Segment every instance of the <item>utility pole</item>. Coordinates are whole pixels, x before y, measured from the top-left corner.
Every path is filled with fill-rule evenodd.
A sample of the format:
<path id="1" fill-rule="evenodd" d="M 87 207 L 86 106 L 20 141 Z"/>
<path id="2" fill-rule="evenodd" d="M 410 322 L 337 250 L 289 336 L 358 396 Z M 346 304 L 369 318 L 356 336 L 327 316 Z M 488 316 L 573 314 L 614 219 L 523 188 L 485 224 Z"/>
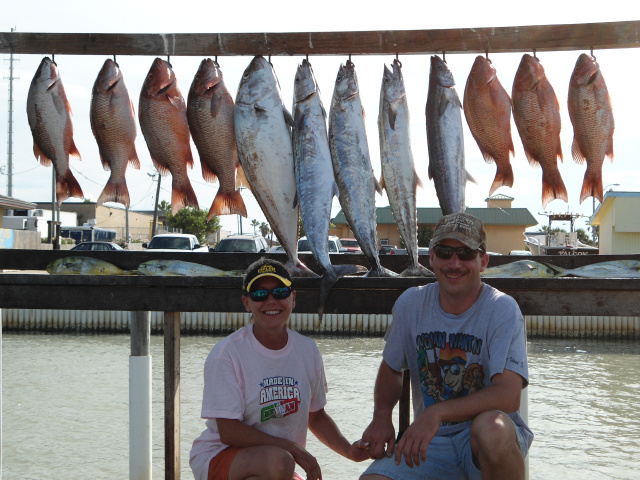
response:
<path id="1" fill-rule="evenodd" d="M 154 214 L 153 219 L 152 226 L 151 239 L 156 234 L 158 214 L 159 195 L 160 191 L 161 180 L 161 176 L 158 171 L 156 174 L 147 174 L 155 179 L 157 174 L 157 188 L 155 202 Z"/>
<path id="2" fill-rule="evenodd" d="M 14 66 L 14 57 L 12 52 L 9 59 L 9 77 L 4 78 L 9 80 L 9 100 L 8 123 L 8 147 L 7 192 L 8 197 L 12 197 L 12 177 L 13 169 L 12 153 L 13 118 L 12 120 L 13 112 L 13 80 L 18 78 L 13 76 Z M 15 32 L 16 27 L 11 28 L 11 32 Z"/>

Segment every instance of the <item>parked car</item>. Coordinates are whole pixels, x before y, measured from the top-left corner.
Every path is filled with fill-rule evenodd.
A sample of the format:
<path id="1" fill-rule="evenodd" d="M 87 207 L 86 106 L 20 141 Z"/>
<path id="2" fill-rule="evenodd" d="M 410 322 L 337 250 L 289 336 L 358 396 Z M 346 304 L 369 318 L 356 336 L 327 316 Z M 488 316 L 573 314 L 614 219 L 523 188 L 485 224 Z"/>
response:
<path id="1" fill-rule="evenodd" d="M 390 251 L 393 249 L 397 249 L 397 246 L 395 245 L 381 245 L 381 247 L 379 251 L 379 255 L 388 254 L 390 254 Z"/>
<path id="2" fill-rule="evenodd" d="M 259 235 L 248 235 L 236 234 L 224 238 L 219 242 L 214 251 L 217 253 L 223 252 L 224 253 L 234 252 L 245 253 L 266 253 L 269 249 L 266 239 Z"/>
<path id="3" fill-rule="evenodd" d="M 110 242 L 84 242 L 80 243 L 69 250 L 76 251 L 124 251 L 124 249 L 118 245 Z"/>
<path id="4" fill-rule="evenodd" d="M 209 250 L 205 247 L 200 245 L 196 236 L 192 234 L 179 234 L 173 233 L 171 234 L 162 234 L 154 236 L 149 243 L 143 243 L 142 246 L 146 249 L 156 251 L 168 251 L 170 252 L 177 251 L 205 252 Z"/>
<path id="5" fill-rule="evenodd" d="M 513 250 L 509 252 L 509 255 L 520 256 L 531 256 L 532 254 L 532 252 L 527 250 Z"/>
<path id="6" fill-rule="evenodd" d="M 407 249 L 395 248 L 391 249 L 390 248 L 389 254 L 396 255 L 407 255 Z M 429 255 L 429 248 L 425 247 L 419 247 L 418 250 L 418 255 Z"/>
<path id="7" fill-rule="evenodd" d="M 362 250 L 359 245 L 356 239 L 354 238 L 340 238 L 340 241 L 343 247 L 347 250 L 345 253 L 351 253 L 358 254 L 362 253 Z"/>
<path id="8" fill-rule="evenodd" d="M 336 236 L 328 236 L 328 249 L 330 254 L 340 254 L 348 252 L 342 245 L 340 239 Z M 300 238 L 298 242 L 298 253 L 308 254 L 312 253 L 310 245 L 308 240 L 306 236 Z"/>
<path id="9" fill-rule="evenodd" d="M 281 245 L 280 245 L 272 247 L 269 251 L 269 253 L 286 253 L 283 246 Z"/>

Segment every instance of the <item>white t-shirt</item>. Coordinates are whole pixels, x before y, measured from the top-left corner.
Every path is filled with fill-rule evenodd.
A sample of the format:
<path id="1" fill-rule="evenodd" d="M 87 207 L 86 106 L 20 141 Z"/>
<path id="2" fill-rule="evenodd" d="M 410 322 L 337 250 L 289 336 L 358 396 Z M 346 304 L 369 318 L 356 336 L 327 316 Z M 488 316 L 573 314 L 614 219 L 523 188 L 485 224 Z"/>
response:
<path id="1" fill-rule="evenodd" d="M 288 329 L 288 342 L 282 350 L 269 350 L 257 341 L 253 333 L 253 323 L 235 332 L 216 344 L 207 358 L 204 368 L 204 387 L 201 417 L 206 419 L 206 428 L 194 442 L 190 455 L 190 464 L 196 480 L 206 480 L 211 459 L 227 447 L 220 439 L 215 418 L 235 419 L 271 435 L 291 440 L 305 448 L 309 414 L 325 407 L 327 387 L 322 359 L 315 343 L 310 339 Z"/>

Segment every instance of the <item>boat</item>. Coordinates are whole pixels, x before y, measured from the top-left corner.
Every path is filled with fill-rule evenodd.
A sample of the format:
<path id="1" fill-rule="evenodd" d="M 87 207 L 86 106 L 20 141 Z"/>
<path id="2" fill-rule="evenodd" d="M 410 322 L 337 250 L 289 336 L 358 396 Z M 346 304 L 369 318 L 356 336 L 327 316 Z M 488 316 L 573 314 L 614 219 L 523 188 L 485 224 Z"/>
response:
<path id="1" fill-rule="evenodd" d="M 524 232 L 525 243 L 533 255 L 586 255 L 599 254 L 599 248 L 580 242 L 577 234 L 574 230 L 574 220 L 583 215 L 568 213 L 566 214 L 544 214 L 549 216 L 549 227 L 547 231 L 531 232 Z M 547 233 L 551 231 L 551 225 L 553 221 L 570 221 L 570 232 L 557 232 Z"/>

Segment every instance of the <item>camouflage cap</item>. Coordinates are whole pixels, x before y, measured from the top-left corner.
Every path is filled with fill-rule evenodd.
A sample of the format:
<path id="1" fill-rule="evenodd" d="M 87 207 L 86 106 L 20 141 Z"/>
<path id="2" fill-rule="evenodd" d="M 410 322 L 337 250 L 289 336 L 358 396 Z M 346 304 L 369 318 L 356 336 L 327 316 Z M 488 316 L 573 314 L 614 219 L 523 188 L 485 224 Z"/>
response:
<path id="1" fill-rule="evenodd" d="M 448 239 L 458 240 L 471 249 L 476 250 L 480 249 L 486 252 L 486 233 L 484 229 L 482 221 L 471 215 L 463 213 L 456 213 L 441 217 L 436 226 L 434 234 L 429 246 L 432 247 L 443 240 Z"/>

